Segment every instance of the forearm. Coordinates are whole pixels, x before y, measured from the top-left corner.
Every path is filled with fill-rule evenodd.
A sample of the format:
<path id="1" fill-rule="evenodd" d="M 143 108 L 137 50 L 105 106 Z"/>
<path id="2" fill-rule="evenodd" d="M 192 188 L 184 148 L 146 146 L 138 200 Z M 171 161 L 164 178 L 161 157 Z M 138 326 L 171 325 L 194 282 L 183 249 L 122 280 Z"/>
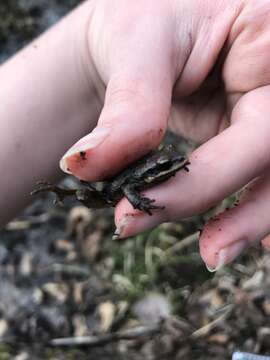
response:
<path id="1" fill-rule="evenodd" d="M 58 163 L 60 158 L 70 145 L 94 127 L 97 119 L 100 108 L 90 76 L 92 70 L 87 47 L 86 31 L 91 11 L 91 3 L 87 2 L 73 12 L 54 27 L 32 43 L 0 67 L 0 162 L 2 171 L 0 179 L 0 224 L 12 216 L 30 200 L 29 192 L 34 188 L 36 180 L 55 177 L 58 171 Z"/>

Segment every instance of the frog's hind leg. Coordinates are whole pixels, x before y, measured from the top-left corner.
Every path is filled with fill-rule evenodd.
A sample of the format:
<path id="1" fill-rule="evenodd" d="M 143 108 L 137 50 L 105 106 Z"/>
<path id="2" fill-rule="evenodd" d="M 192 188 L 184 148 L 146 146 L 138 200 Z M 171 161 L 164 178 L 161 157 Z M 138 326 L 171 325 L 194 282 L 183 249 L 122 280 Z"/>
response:
<path id="1" fill-rule="evenodd" d="M 84 180 L 79 180 L 81 184 L 85 186 L 91 190 L 96 191 L 97 191 L 97 189 L 95 185 L 95 183 L 91 183 Z"/>
<path id="2" fill-rule="evenodd" d="M 75 195 L 76 191 L 77 190 L 69 189 L 61 188 L 61 187 L 54 185 L 48 182 L 43 181 L 41 181 L 37 183 L 38 187 L 38 188 L 31 192 L 31 195 L 35 195 L 44 192 L 48 192 L 48 191 L 52 192 L 56 194 L 57 198 L 55 201 L 57 203 L 62 203 L 63 201 L 66 197 Z"/>
<path id="3" fill-rule="evenodd" d="M 134 209 L 137 209 L 146 213 L 149 215 L 153 215 L 151 210 L 162 209 L 164 209 L 164 206 L 157 206 L 152 204 L 156 201 L 154 199 L 150 199 L 146 197 L 142 197 L 138 191 L 137 191 L 135 186 L 129 185 L 127 185 L 122 187 L 123 192 L 124 194 L 132 205 Z"/>

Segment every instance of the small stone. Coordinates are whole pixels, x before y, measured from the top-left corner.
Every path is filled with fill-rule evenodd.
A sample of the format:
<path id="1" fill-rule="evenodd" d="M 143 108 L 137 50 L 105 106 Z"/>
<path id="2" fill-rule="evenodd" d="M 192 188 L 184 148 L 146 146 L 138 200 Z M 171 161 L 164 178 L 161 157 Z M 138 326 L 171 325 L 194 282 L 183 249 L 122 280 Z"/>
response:
<path id="1" fill-rule="evenodd" d="M 116 310 L 116 306 L 112 303 L 108 301 L 103 303 L 98 306 L 98 311 L 100 319 L 100 331 L 104 333 L 108 332 L 111 327 L 115 316 Z"/>
<path id="2" fill-rule="evenodd" d="M 67 286 L 68 285 L 63 284 L 51 283 L 47 283 L 42 288 L 44 292 L 48 294 L 52 297 L 57 300 L 58 303 L 63 304 L 65 303 L 67 299 L 69 294 L 69 290 Z"/>
<path id="3" fill-rule="evenodd" d="M 90 261 L 91 262 L 95 261 L 97 258 L 99 254 L 101 249 L 102 233 L 100 230 L 96 230 L 96 231 L 89 235 L 83 240 L 81 242 L 81 252 L 85 259 Z"/>
<path id="4" fill-rule="evenodd" d="M 31 275 L 33 267 L 32 264 L 33 259 L 31 254 L 29 253 L 25 253 L 22 257 L 19 268 L 19 271 L 21 275 L 26 277 Z"/>
<path id="5" fill-rule="evenodd" d="M 267 315 L 269 316 L 270 314 L 270 299 L 265 299 L 263 302 L 262 307 L 264 311 L 266 314 Z"/>
<path id="6" fill-rule="evenodd" d="M 77 337 L 85 336 L 89 335 L 88 332 L 88 328 L 86 322 L 86 320 L 84 316 L 79 314 L 75 314 L 72 319 L 72 323 L 74 330 L 74 336 Z"/>
<path id="7" fill-rule="evenodd" d="M 30 358 L 29 354 L 27 352 L 23 352 L 19 354 L 14 357 L 14 360 L 29 360 Z"/>
<path id="8" fill-rule="evenodd" d="M 58 239 L 56 242 L 56 248 L 61 251 L 63 251 L 67 253 L 74 250 L 74 244 L 71 242 L 65 239 Z"/>
<path id="9" fill-rule="evenodd" d="M 88 208 L 84 206 L 77 206 L 73 208 L 72 208 L 69 214 L 67 221 L 67 233 L 72 236 L 76 236 L 74 237 L 78 240 L 76 241 L 82 241 L 86 235 L 87 231 L 87 228 L 91 222 L 93 218 L 93 211 Z"/>
<path id="10" fill-rule="evenodd" d="M 152 325 L 157 324 L 161 320 L 165 319 L 169 317 L 171 313 L 171 305 L 166 297 L 163 295 L 155 293 L 150 293 L 142 299 L 136 302 L 133 307 L 132 310 L 136 317 L 143 323 L 148 325 Z"/>
<path id="11" fill-rule="evenodd" d="M 6 333 L 8 329 L 8 324 L 6 320 L 2 319 L 0 321 L 0 338 L 4 336 L 5 336 Z"/>

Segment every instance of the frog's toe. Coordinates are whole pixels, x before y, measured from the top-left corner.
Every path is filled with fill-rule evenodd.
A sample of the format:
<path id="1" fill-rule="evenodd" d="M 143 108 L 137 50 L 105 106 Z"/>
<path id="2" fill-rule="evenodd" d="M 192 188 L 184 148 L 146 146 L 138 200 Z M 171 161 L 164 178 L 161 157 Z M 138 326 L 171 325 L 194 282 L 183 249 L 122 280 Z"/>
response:
<path id="1" fill-rule="evenodd" d="M 144 198 L 141 198 L 142 202 L 144 202 L 146 204 L 150 205 L 156 201 L 155 199 L 151 199 L 146 197 L 142 197 Z"/>
<path id="2" fill-rule="evenodd" d="M 137 204 L 136 208 L 146 213 L 151 216 L 152 215 L 152 211 L 150 210 L 164 209 L 164 207 L 162 206 L 157 206 L 152 204 L 155 202 L 155 199 L 151 199 L 144 197 L 145 198 L 141 198 L 139 203 Z"/>

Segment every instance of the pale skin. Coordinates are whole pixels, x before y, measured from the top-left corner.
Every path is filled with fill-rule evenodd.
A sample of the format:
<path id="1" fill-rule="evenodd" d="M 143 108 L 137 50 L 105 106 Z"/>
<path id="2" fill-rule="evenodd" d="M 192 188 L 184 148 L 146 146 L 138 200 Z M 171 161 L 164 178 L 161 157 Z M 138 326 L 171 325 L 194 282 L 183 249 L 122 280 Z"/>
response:
<path id="1" fill-rule="evenodd" d="M 168 126 L 178 133 L 203 144 L 189 156 L 191 164 L 189 173 L 183 171 L 167 182 L 149 190 L 145 194 L 167 208 L 155 211 L 151 217 L 133 209 L 125 198 L 116 207 L 115 220 L 120 236 L 124 238 L 155 226 L 165 221 L 178 220 L 203 212 L 240 188 L 250 183 L 238 206 L 220 215 L 205 226 L 200 237 L 200 251 L 203 259 L 210 268 L 215 269 L 230 262 L 249 246 L 263 239 L 264 246 L 269 248 L 270 240 L 266 237 L 270 232 L 270 120 L 270 0 L 180 0 L 139 0 L 135 1 L 119 0 L 92 0 L 85 3 L 52 29 L 0 67 L 0 139 L 2 172 L 0 179 L 1 203 L 1 222 L 6 222 L 31 200 L 29 193 L 40 179 L 55 179 L 59 160 L 65 153 L 61 161 L 61 168 L 84 180 L 97 181 L 115 173 L 160 144 Z M 86 159 L 80 159 L 79 151 L 86 151 Z"/>

